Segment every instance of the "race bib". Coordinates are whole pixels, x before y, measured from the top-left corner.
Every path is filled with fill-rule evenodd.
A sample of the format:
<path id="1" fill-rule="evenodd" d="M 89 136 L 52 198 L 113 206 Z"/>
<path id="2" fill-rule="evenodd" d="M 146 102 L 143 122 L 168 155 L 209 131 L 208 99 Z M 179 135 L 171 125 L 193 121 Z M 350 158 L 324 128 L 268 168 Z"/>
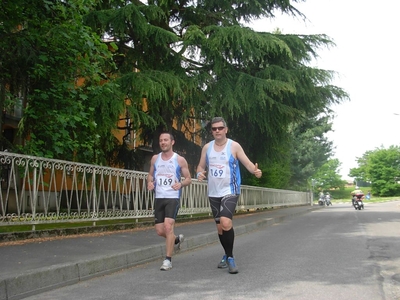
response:
<path id="1" fill-rule="evenodd" d="M 160 186 L 172 186 L 174 182 L 173 177 L 171 176 L 167 176 L 159 175 L 158 177 L 157 184 Z"/>
<path id="2" fill-rule="evenodd" d="M 210 165 L 209 171 L 209 175 L 212 177 L 217 178 L 225 178 L 226 176 L 226 168 L 224 165 L 216 164 L 212 164 L 214 165 Z"/>

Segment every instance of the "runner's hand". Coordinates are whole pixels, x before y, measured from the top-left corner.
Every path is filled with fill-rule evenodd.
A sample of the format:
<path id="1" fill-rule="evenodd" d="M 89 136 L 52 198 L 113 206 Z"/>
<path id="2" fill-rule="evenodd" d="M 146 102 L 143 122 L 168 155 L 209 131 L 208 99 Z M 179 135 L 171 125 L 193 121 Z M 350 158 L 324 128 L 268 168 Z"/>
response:
<path id="1" fill-rule="evenodd" d="M 260 178 L 262 176 L 262 172 L 258 167 L 258 163 L 255 163 L 255 168 L 254 175 L 258 178 Z"/>
<path id="2" fill-rule="evenodd" d="M 201 171 L 203 172 L 198 172 L 197 175 L 197 179 L 200 181 L 204 181 L 202 180 L 206 179 L 206 171 Z"/>

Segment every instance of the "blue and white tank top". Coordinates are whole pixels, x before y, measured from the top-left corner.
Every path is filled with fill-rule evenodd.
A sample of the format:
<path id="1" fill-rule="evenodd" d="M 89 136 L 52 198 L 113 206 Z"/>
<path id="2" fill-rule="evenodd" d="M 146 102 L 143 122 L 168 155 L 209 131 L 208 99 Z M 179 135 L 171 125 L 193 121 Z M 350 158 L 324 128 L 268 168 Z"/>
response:
<path id="1" fill-rule="evenodd" d="M 181 190 L 175 190 L 171 187 L 176 183 L 181 181 L 181 168 L 178 163 L 178 154 L 174 153 L 172 157 L 167 160 L 163 160 L 161 154 L 163 153 L 160 153 L 157 158 L 154 167 L 154 171 L 153 178 L 155 178 L 155 198 L 180 198 Z"/>
<path id="2" fill-rule="evenodd" d="M 208 196 L 213 197 L 223 197 L 230 194 L 236 195 L 240 194 L 240 190 L 241 178 L 239 165 L 239 161 L 232 156 L 231 149 L 232 140 L 229 138 L 223 150 L 218 152 L 214 150 L 214 141 L 211 141 L 206 153 L 206 161 L 208 168 Z"/>

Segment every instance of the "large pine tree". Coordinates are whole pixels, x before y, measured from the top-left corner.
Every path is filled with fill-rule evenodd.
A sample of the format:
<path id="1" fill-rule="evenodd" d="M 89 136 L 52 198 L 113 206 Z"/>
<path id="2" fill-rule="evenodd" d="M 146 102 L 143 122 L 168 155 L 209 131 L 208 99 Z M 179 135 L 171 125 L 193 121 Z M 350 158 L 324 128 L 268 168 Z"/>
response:
<path id="1" fill-rule="evenodd" d="M 290 173 L 288 146 L 291 138 L 289 125 L 325 112 L 332 103 L 339 102 L 347 96 L 341 89 L 330 85 L 333 72 L 310 67 L 309 62 L 316 57 L 319 48 L 334 45 L 326 35 L 285 35 L 278 32 L 257 32 L 247 26 L 250 21 L 262 18 L 273 18 L 275 13 L 281 12 L 295 16 L 305 17 L 291 4 L 302 1 L 277 0 L 265 1 L 256 0 L 240 1 L 210 0 L 200 1 L 179 0 L 139 1 L 112 0 L 108 1 L 76 0 L 32 1 L 31 5 L 23 5 L 24 0 L 2 2 L 3 9 L 13 22 L 0 24 L 10 24 L 0 44 L 5 49 L 8 43 L 14 43 L 14 54 L 2 59 L 2 71 L 9 75 L 3 87 L 12 82 L 14 62 L 25 77 L 26 101 L 29 105 L 24 118 L 22 132 L 31 138 L 29 150 L 33 153 L 62 158 L 73 156 L 80 161 L 104 163 L 115 142 L 110 134 L 124 108 L 124 99 L 130 99 L 129 112 L 134 129 L 140 129 L 145 141 L 153 142 L 156 151 L 158 134 L 163 130 L 175 131 L 177 138 L 175 149 L 184 153 L 191 165 L 197 164 L 200 148 L 193 143 L 194 135 L 201 135 L 204 141 L 208 140 L 207 121 L 216 115 L 225 117 L 230 128 L 229 135 L 242 144 L 252 160 L 258 162 L 266 178 L 277 178 L 274 182 L 262 182 L 272 187 L 283 187 Z M 30 35 L 16 38 L 12 26 L 21 23 Z M 85 84 L 77 89 L 72 88 L 78 76 L 86 77 Z M 186 127 L 188 120 L 193 124 L 202 125 L 203 129 L 194 131 L 190 125 Z M 106 65 L 111 52 L 116 69 Z M 39 47 L 22 47 L 25 42 Z M 108 47 L 103 49 L 99 36 Z"/>
<path id="2" fill-rule="evenodd" d="M 111 1 L 109 5 L 89 14 L 86 20 L 95 29 L 118 45 L 118 80 L 123 91 L 129 99 L 134 99 L 132 109 L 133 122 L 145 131 L 144 139 L 155 139 L 161 130 L 171 130 L 174 123 L 183 124 L 189 118 L 206 121 L 216 115 L 225 117 L 230 128 L 229 135 L 243 144 L 253 160 L 259 161 L 268 176 L 268 165 L 276 164 L 276 160 L 287 161 L 287 155 L 283 155 L 279 149 L 286 146 L 290 136 L 288 125 L 326 112 L 328 106 L 347 96 L 340 88 L 328 85 L 334 73 L 310 67 L 308 63 L 317 56 L 318 48 L 333 45 L 332 41 L 326 35 L 284 35 L 280 33 L 257 32 L 246 26 L 249 21 L 261 18 L 272 18 L 277 11 L 304 17 L 289 1 L 184 1 L 152 1 L 139 1 Z M 197 164 L 198 150 L 194 146 L 193 151 L 186 151 L 189 162 Z M 143 116 L 142 98 L 147 98 L 147 108 Z M 206 141 L 208 136 L 206 127 L 200 133 Z M 177 149 L 182 148 L 183 140 L 178 140 Z M 285 170 L 281 176 L 289 175 Z"/>

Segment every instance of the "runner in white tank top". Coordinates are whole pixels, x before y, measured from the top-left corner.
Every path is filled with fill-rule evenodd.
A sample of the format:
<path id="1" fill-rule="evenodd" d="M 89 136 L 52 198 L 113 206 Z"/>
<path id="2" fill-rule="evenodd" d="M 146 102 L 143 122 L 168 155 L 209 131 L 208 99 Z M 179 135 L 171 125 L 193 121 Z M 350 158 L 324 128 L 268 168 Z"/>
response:
<path id="1" fill-rule="evenodd" d="M 208 170 L 208 197 L 223 197 L 230 194 L 236 195 L 240 195 L 240 190 L 241 178 L 239 164 L 238 160 L 231 154 L 231 148 L 232 140 L 227 139 L 225 146 L 221 151 L 216 151 L 214 148 L 215 141 L 210 142 L 206 155 Z"/>
<path id="2" fill-rule="evenodd" d="M 226 137 L 228 130 L 225 120 L 220 117 L 215 117 L 211 122 L 211 127 L 214 140 L 208 143 L 203 147 L 200 160 L 197 169 L 197 179 L 201 181 L 207 178 L 206 173 L 206 168 L 208 168 L 208 192 L 210 205 L 217 228 L 218 235 L 221 244 L 225 252 L 222 259 L 218 265 L 218 268 L 229 268 L 229 273 L 234 274 L 238 273 L 238 269 L 235 262 L 233 255 L 234 233 L 232 220 L 239 197 L 241 180 L 238 160 L 240 161 L 246 169 L 258 178 L 261 178 L 262 173 L 257 164 L 253 164 L 248 158 L 244 152 L 240 144 Z"/>
<path id="3" fill-rule="evenodd" d="M 175 237 L 174 230 L 175 221 L 180 205 L 180 201 L 181 189 L 191 183 L 191 178 L 186 159 L 174 152 L 173 151 L 173 146 L 175 142 L 173 135 L 169 133 L 161 133 L 159 139 L 159 143 L 161 150 L 160 154 L 153 155 L 150 164 L 150 168 L 147 177 L 147 187 L 149 191 L 155 190 L 154 208 L 155 228 L 158 235 L 164 237 L 166 241 L 166 256 L 160 269 L 165 271 L 172 269 L 172 254 L 174 250 L 174 244 L 178 250 L 185 237 L 181 234 Z M 181 180 L 181 174 L 185 177 L 184 180 Z"/>
<path id="4" fill-rule="evenodd" d="M 160 152 L 154 165 L 154 173 L 153 178 L 157 179 L 155 180 L 155 198 L 180 198 L 181 189 L 175 190 L 171 187 L 176 183 L 181 181 L 181 168 L 178 163 L 178 156 L 175 152 L 172 157 L 164 161 Z"/>

